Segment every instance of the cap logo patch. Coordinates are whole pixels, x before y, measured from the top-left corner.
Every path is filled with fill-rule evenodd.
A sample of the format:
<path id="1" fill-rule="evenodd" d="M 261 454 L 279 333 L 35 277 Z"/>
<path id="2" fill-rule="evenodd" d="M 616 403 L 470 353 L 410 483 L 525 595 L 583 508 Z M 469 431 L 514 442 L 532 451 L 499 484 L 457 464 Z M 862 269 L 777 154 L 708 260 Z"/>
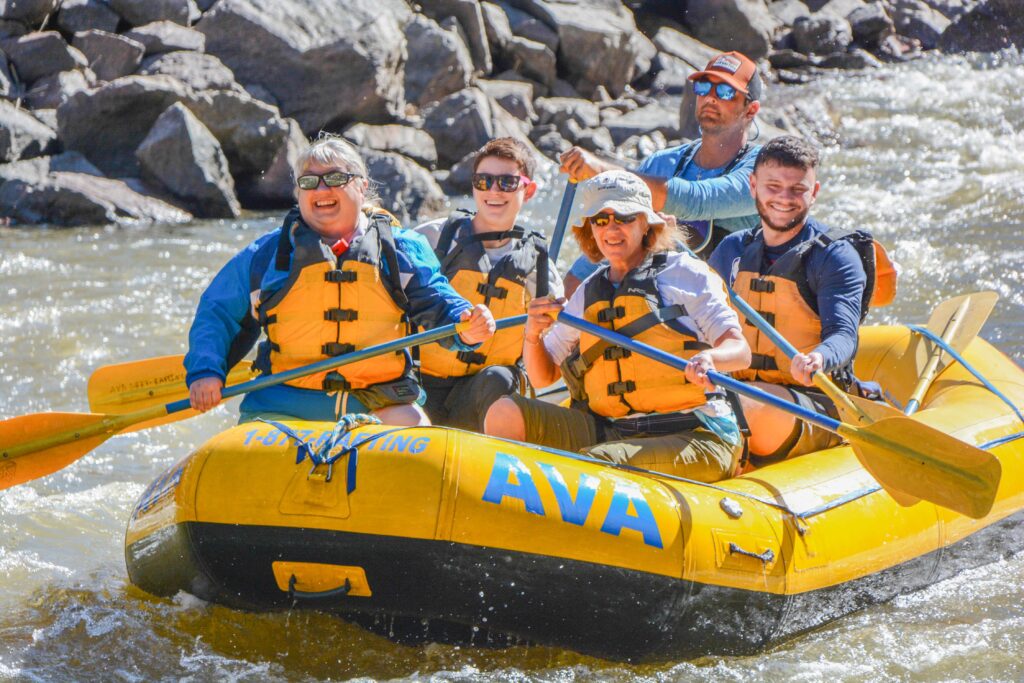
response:
<path id="1" fill-rule="evenodd" d="M 714 61 L 710 68 L 720 68 L 734 74 L 740 69 L 741 65 L 740 60 L 733 56 L 729 55 L 721 55 Z"/>

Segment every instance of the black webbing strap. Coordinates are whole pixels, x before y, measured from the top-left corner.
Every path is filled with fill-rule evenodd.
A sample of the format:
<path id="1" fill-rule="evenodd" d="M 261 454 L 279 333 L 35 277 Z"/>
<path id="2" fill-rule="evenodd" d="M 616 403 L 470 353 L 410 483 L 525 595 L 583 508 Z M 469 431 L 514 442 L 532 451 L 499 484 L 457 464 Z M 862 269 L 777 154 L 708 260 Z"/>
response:
<path id="1" fill-rule="evenodd" d="M 620 334 L 632 338 L 657 325 L 686 315 L 686 308 L 680 304 L 676 304 L 658 309 L 638 318 L 616 331 Z M 589 348 L 575 361 L 581 365 L 574 366 L 574 370 L 581 370 L 580 375 L 584 374 L 605 351 L 614 345 L 602 340 Z"/>

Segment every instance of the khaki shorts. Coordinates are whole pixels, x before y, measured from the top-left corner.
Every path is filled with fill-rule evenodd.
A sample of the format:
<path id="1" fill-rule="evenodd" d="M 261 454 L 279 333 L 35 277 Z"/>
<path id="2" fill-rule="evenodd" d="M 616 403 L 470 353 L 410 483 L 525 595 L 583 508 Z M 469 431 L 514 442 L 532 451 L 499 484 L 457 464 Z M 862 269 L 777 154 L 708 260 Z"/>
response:
<path id="1" fill-rule="evenodd" d="M 758 466 L 769 464 L 815 451 L 835 447 L 842 443 L 842 438 L 833 432 L 801 419 L 796 419 L 793 430 L 788 438 L 774 453 L 763 456 L 750 455 L 751 461 Z M 808 387 L 786 386 L 793 402 L 806 409 L 838 419 L 839 415 L 834 403 L 823 392 Z"/>
<path id="2" fill-rule="evenodd" d="M 625 464 L 698 481 L 713 482 L 732 476 L 742 450 L 742 445 L 732 446 L 712 432 L 700 428 L 667 435 L 649 436 L 638 435 L 622 440 L 610 424 L 598 424 L 599 418 L 588 412 L 558 406 L 538 400 L 515 395 L 509 397 L 517 403 L 523 415 L 526 428 L 526 441 L 561 450 L 584 453 L 593 457 L 618 464 Z M 599 443 L 599 431 L 603 432 L 606 441 Z"/>

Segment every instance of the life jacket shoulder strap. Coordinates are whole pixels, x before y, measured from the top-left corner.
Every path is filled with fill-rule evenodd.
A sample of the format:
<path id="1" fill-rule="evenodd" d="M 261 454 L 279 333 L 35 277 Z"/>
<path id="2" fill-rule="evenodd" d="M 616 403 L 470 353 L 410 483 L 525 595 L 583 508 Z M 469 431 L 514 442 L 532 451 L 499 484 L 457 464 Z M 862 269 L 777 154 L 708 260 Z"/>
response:
<path id="1" fill-rule="evenodd" d="M 370 217 L 370 230 L 375 231 L 380 249 L 379 253 L 387 272 L 381 274 L 386 276 L 383 280 L 390 295 L 397 305 L 404 310 L 408 309 L 409 301 L 401 284 L 400 271 L 397 255 L 398 251 L 392 228 L 392 220 L 389 214 L 382 213 L 373 213 Z"/>

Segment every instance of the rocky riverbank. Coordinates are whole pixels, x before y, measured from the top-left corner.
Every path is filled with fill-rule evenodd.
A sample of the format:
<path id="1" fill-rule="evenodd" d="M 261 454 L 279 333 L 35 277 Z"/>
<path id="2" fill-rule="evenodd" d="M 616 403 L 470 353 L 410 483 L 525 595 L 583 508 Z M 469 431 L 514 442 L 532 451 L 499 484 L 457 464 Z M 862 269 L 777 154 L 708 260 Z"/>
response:
<path id="1" fill-rule="evenodd" d="M 387 206 L 407 222 L 443 211 L 446 192 L 463 194 L 468 186 L 468 156 L 490 137 L 510 134 L 531 142 L 548 160 L 572 143 L 628 160 L 696 134 L 685 79 L 717 50 L 737 49 L 760 61 L 769 82 L 801 82 L 822 69 L 864 69 L 913 58 L 930 49 L 991 51 L 1024 44 L 1024 15 L 1017 0 L 505 0 L 492 3 L 473 0 L 344 0 L 0 0 L 0 215 L 17 224 L 74 225 L 138 221 L 186 222 L 195 217 L 236 217 L 243 208 L 269 209 L 292 203 L 290 164 L 307 139 L 322 130 L 340 132 L 360 147 Z M 777 105 L 764 115 L 766 133 L 788 130 L 828 137 L 824 103 Z"/>

